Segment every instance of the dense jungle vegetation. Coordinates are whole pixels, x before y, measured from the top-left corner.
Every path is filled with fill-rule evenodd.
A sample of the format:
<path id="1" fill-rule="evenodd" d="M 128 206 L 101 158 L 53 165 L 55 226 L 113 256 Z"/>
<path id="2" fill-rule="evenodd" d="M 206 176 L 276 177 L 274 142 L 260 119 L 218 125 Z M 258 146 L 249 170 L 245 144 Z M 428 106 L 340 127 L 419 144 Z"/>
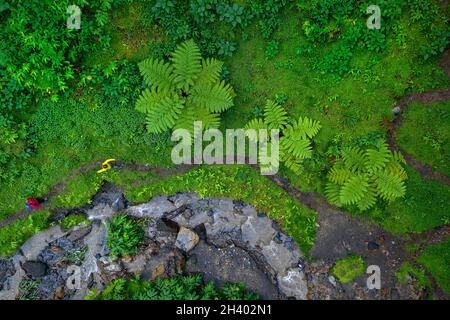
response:
<path id="1" fill-rule="evenodd" d="M 450 189 L 448 185 L 425 178 L 407 162 L 400 153 L 390 151 L 387 141 L 396 101 L 403 96 L 450 87 L 450 79 L 438 63 L 450 41 L 449 8 L 437 0 L 167 0 L 7 0 L 0 0 L 0 221 L 23 209 L 24 199 L 31 196 L 40 197 L 83 165 L 109 158 L 167 168 L 171 168 L 171 131 L 202 119 L 207 128 L 278 128 L 282 131 L 280 175 L 301 191 L 321 193 L 331 203 L 352 214 L 376 223 L 386 230 L 406 237 L 450 223 Z M 83 172 L 67 183 L 65 190 L 50 200 L 48 208 L 0 229 L 0 255 L 12 254 L 29 236 L 49 226 L 47 219 L 55 208 L 72 208 L 88 203 L 105 180 L 113 182 L 124 190 L 129 201 L 142 202 L 157 194 L 191 190 L 203 196 L 225 196 L 243 200 L 278 221 L 306 252 L 313 246 L 318 214 L 245 165 L 201 166 L 186 173 L 142 183 L 154 177 L 152 173 L 139 172 L 128 169 L 98 175 L 95 170 Z M 441 174 L 450 176 L 450 104 L 447 100 L 430 106 L 417 102 L 411 103 L 397 134 L 397 143 L 411 155 Z M 429 247 L 417 259 L 423 268 L 434 274 L 443 289 L 448 291 L 450 265 L 447 242 Z M 198 279 L 176 280 L 190 286 L 193 297 L 227 295 L 211 287 L 200 289 Z M 382 13 L 381 30 L 366 28 L 367 7 L 372 4 L 379 5 Z M 67 28 L 67 8 L 70 4 L 81 7 L 81 26 L 80 30 Z M 121 296 L 130 284 L 118 282 L 101 299 L 118 292 Z M 157 295 L 154 288 L 141 283 L 140 294 Z"/>

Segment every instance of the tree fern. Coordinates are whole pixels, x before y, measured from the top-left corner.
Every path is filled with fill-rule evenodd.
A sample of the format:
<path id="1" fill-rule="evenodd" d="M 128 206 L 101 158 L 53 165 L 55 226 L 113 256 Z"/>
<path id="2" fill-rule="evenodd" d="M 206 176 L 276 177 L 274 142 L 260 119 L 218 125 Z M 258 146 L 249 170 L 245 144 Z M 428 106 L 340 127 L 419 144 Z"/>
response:
<path id="1" fill-rule="evenodd" d="M 171 60 L 173 64 L 175 77 L 174 80 L 176 84 L 177 88 L 181 89 L 188 92 L 190 87 L 194 84 L 200 73 L 202 68 L 201 61 L 201 55 L 200 50 L 193 40 L 189 40 L 177 46 L 176 50 L 172 55 Z"/>
<path id="2" fill-rule="evenodd" d="M 282 129 L 286 126 L 288 118 L 287 114 L 283 107 L 282 107 L 276 103 L 270 100 L 268 100 L 264 109 L 264 113 L 265 121 L 270 129 Z"/>
<path id="3" fill-rule="evenodd" d="M 179 45 L 172 55 L 171 64 L 160 60 L 148 59 L 140 63 L 139 67 L 146 84 L 151 87 L 144 91 L 136 103 L 136 110 L 147 114 L 148 132 L 160 132 L 174 128 L 185 128 L 191 131 L 194 121 L 203 121 L 203 128 L 219 128 L 220 113 L 233 106 L 234 91 L 232 87 L 219 80 L 223 63 L 215 59 L 202 60 L 199 48 L 193 41 L 189 40 Z"/>
<path id="4" fill-rule="evenodd" d="M 169 64 L 161 60 L 155 59 L 150 58 L 145 60 L 138 64 L 140 71 L 143 76 L 145 83 L 152 88 L 157 87 L 161 91 L 167 91 L 172 90 L 173 86 L 173 82 L 175 77 L 173 73 L 173 67 Z"/>
<path id="5" fill-rule="evenodd" d="M 344 148 L 341 153 L 343 159 L 338 159 L 327 175 L 328 181 L 325 192 L 329 200 L 333 203 L 339 206 L 348 205 L 356 205 L 362 211 L 366 210 L 375 205 L 378 196 L 387 201 L 391 201 L 404 195 L 406 191 L 404 182 L 407 178 L 407 174 L 401 164 L 405 162 L 403 158 L 399 153 L 392 153 L 384 142 L 377 149 L 370 149 L 363 151 L 356 147 Z"/>

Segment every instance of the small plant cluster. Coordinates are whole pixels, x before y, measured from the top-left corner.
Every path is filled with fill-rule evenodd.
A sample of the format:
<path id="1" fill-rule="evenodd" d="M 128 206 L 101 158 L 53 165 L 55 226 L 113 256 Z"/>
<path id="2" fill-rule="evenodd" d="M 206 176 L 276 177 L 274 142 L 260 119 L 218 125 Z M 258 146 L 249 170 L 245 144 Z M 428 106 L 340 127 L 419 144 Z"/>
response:
<path id="1" fill-rule="evenodd" d="M 346 257 L 337 261 L 336 262 L 331 269 L 331 273 L 342 283 L 347 283 L 351 282 L 357 278 L 357 277 L 365 272 L 365 263 L 362 257 L 357 255 L 350 255 Z"/>
<path id="2" fill-rule="evenodd" d="M 207 56 L 231 56 L 236 49 L 236 30 L 240 30 L 254 20 L 258 19 L 258 26 L 263 35 L 267 40 L 279 24 L 279 15 L 281 11 L 292 0 L 252 0 L 242 4 L 241 2 L 216 0 L 191 0 L 187 1 L 175 0 L 157 0 L 149 12 L 147 19 L 149 24 L 158 23 L 169 37 L 169 44 L 163 51 L 169 53 L 174 47 L 176 43 L 189 39 L 193 39 L 198 43 L 203 54 Z"/>
<path id="3" fill-rule="evenodd" d="M 220 79 L 223 63 L 213 58 L 202 59 L 199 47 L 193 41 L 189 40 L 179 45 L 173 53 L 170 64 L 162 60 L 150 58 L 140 63 L 139 67 L 146 83 L 149 88 L 143 92 L 136 104 L 136 110 L 145 113 L 147 117 L 147 128 L 150 133 L 160 133 L 175 128 L 181 128 L 194 131 L 194 121 L 202 121 L 205 128 L 217 128 L 220 123 L 220 114 L 233 106 L 233 99 L 235 95 L 233 88 Z"/>
<path id="4" fill-rule="evenodd" d="M 283 107 L 273 101 L 268 100 L 264 109 L 264 117 L 251 120 L 246 124 L 245 128 L 258 130 L 263 129 L 276 129 L 280 130 L 280 159 L 284 164 L 287 167 L 297 174 L 301 173 L 303 168 L 302 166 L 303 160 L 312 158 L 312 140 L 317 134 L 321 128 L 321 124 L 317 121 L 311 119 L 307 117 L 301 117 L 297 120 L 290 119 L 287 113 Z M 270 171 L 271 167 L 266 167 L 261 164 L 263 169 Z M 250 139 L 257 139 L 257 137 L 250 137 Z M 259 163 L 264 163 L 261 158 Z"/>
<path id="5" fill-rule="evenodd" d="M 92 92 L 96 95 L 96 99 L 101 103 L 110 107 L 125 106 L 135 102 L 144 86 L 142 76 L 141 76 L 137 65 L 127 60 L 121 60 L 119 61 L 114 61 L 105 67 L 101 66 L 97 66 L 83 71 L 78 84 L 79 88 L 83 89 L 84 94 L 86 95 Z M 101 91 L 97 91 L 98 87 L 100 87 Z"/>
<path id="6" fill-rule="evenodd" d="M 381 143 L 376 147 L 370 147 L 365 150 L 355 147 L 347 147 L 340 151 L 340 155 L 327 175 L 328 181 L 326 185 L 325 192 L 330 202 L 340 207 L 344 206 L 355 205 L 362 211 L 366 210 L 374 206 L 378 197 L 388 201 L 392 201 L 405 195 L 406 187 L 404 182 L 407 178 L 406 170 L 401 165 L 406 163 L 401 154 L 397 152 L 392 153 L 389 148 L 385 143 Z"/>
<path id="7" fill-rule="evenodd" d="M 221 288 L 217 288 L 213 282 L 203 284 L 201 275 L 193 275 L 191 276 L 182 276 L 167 278 L 163 279 L 159 278 L 152 282 L 140 280 L 139 278 L 129 280 L 119 279 L 112 281 L 103 292 L 97 294 L 95 290 L 85 298 L 89 300 L 256 300 L 260 297 L 253 293 L 246 291 L 244 284 L 226 284 Z"/>
<path id="8" fill-rule="evenodd" d="M 138 245 L 144 241 L 144 231 L 142 226 L 136 221 L 130 217 L 124 214 L 120 214 L 113 217 L 107 225 L 107 238 L 106 242 L 110 252 L 110 256 L 113 258 L 134 254 L 138 252 Z"/>

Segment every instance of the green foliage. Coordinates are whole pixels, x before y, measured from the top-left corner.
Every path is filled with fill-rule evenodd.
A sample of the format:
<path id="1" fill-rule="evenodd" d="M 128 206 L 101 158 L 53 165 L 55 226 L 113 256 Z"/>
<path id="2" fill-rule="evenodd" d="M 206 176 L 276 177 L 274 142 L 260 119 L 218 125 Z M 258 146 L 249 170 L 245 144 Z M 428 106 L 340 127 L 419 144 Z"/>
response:
<path id="1" fill-rule="evenodd" d="M 280 146 L 280 153 L 281 159 L 288 168 L 298 174 L 302 171 L 302 164 L 303 160 L 312 158 L 312 139 L 316 136 L 321 128 L 321 124 L 319 122 L 306 117 L 295 120 L 289 119 L 287 114 L 283 107 L 271 100 L 267 100 L 264 110 L 264 119 L 254 119 L 247 123 L 245 129 L 278 129 L 281 131 Z M 271 170 L 271 168 L 263 166 L 261 161 L 262 170 Z M 248 137 L 253 140 L 258 140 L 257 137 L 252 136 Z M 267 141 L 262 141 L 268 143 Z"/>
<path id="2" fill-rule="evenodd" d="M 450 293 L 450 239 L 445 240 L 445 241 L 428 246 L 421 255 L 417 257 L 417 261 L 423 265 L 433 276 L 438 284 L 445 292 Z"/>
<path id="3" fill-rule="evenodd" d="M 377 147 L 368 149 L 364 151 L 356 147 L 348 147 L 343 149 L 340 153 L 341 157 L 336 161 L 328 174 L 328 182 L 325 189 L 325 193 L 330 201 L 337 206 L 356 205 L 362 211 L 369 209 L 376 203 L 377 196 L 387 201 L 392 201 L 405 195 L 406 189 L 404 182 L 407 178 L 407 175 L 401 164 L 406 162 L 398 152 L 391 153 L 386 144 L 382 143 Z"/>
<path id="4" fill-rule="evenodd" d="M 362 257 L 357 255 L 350 255 L 346 257 L 336 261 L 336 262 L 331 269 L 331 273 L 342 283 L 347 283 L 351 282 L 361 275 L 365 272 L 365 263 Z"/>
<path id="5" fill-rule="evenodd" d="M 60 221 L 60 226 L 66 230 L 71 230 L 74 226 L 81 225 L 81 224 L 86 225 L 90 223 L 86 216 L 81 214 L 71 214 Z"/>
<path id="6" fill-rule="evenodd" d="M 202 283 L 202 277 L 198 275 L 180 276 L 163 279 L 159 278 L 151 282 L 141 280 L 137 278 L 129 280 L 119 279 L 113 281 L 98 295 L 94 292 L 86 298 L 90 300 L 185 300 L 257 300 L 260 296 L 246 291 L 244 284 L 227 284 L 222 288 L 217 288 L 212 281 L 204 285 Z"/>
<path id="7" fill-rule="evenodd" d="M 175 43 L 189 39 L 194 39 L 198 44 L 203 55 L 212 56 L 219 55 L 225 57 L 231 56 L 236 49 L 237 36 L 243 27 L 256 19 L 259 28 L 266 39 L 272 34 L 279 24 L 279 16 L 283 8 L 285 8 L 292 0 L 252 0 L 243 4 L 239 1 L 207 0 L 191 0 L 187 1 L 177 0 L 156 0 L 146 18 L 148 24 L 158 24 L 163 32 L 169 37 L 170 42 Z"/>
<path id="8" fill-rule="evenodd" d="M 69 89 L 69 82 L 75 78 L 75 69 L 79 60 L 83 55 L 97 48 L 106 47 L 108 43 L 104 26 L 108 20 L 108 12 L 111 7 L 112 1 L 92 1 L 89 5 L 84 0 L 72 1 L 64 0 L 55 5 L 53 0 L 31 0 L 29 1 L 12 1 L 1 28 L 0 37 L 0 73 L 3 78 L 0 85 L 0 99 L 2 108 L 14 109 L 23 108 L 25 103 L 29 102 L 28 95 L 40 95 L 51 96 L 54 100 L 58 98 L 58 94 Z M 66 21 L 69 16 L 65 11 L 69 5 L 78 5 L 82 11 L 81 20 L 82 28 L 78 30 L 72 30 L 66 27 Z"/>
<path id="9" fill-rule="evenodd" d="M 265 53 L 267 59 L 272 59 L 276 57 L 279 52 L 279 43 L 276 41 L 272 41 L 267 45 Z"/>
<path id="10" fill-rule="evenodd" d="M 79 249 L 73 249 L 65 252 L 64 255 L 64 261 L 68 263 L 69 264 L 74 264 L 80 266 L 83 262 L 85 258 L 85 254 L 86 254 L 88 247 L 84 246 Z"/>
<path id="11" fill-rule="evenodd" d="M 17 299 L 20 300 L 38 300 L 38 288 L 40 284 L 40 282 L 36 280 L 28 279 L 24 279 L 20 282 L 19 287 L 19 293 Z"/>
<path id="12" fill-rule="evenodd" d="M 171 64 L 151 58 L 140 63 L 139 67 L 146 83 L 152 90 L 146 89 L 136 103 L 136 110 L 147 114 L 147 130 L 152 133 L 160 133 L 173 128 L 183 128 L 193 131 L 194 121 L 203 121 L 206 128 L 217 128 L 220 113 L 233 106 L 234 91 L 231 87 L 219 79 L 223 64 L 215 59 L 202 60 L 198 46 L 191 40 L 180 44 L 172 55 Z"/>
<path id="13" fill-rule="evenodd" d="M 115 258 L 136 253 L 138 250 L 138 246 L 144 239 L 144 231 L 141 225 L 125 214 L 120 214 L 113 217 L 111 221 L 107 225 L 107 245 L 110 250 L 110 256 Z"/>
<path id="14" fill-rule="evenodd" d="M 399 282 L 403 284 L 407 282 L 409 276 L 416 280 L 418 285 L 418 289 L 422 290 L 424 289 L 431 288 L 431 284 L 429 279 L 428 278 L 425 273 L 425 270 L 416 268 L 408 262 L 404 262 L 400 267 L 398 271 L 395 274 Z"/>
<path id="15" fill-rule="evenodd" d="M 14 254 L 19 247 L 29 238 L 35 234 L 47 228 L 49 224 L 47 220 L 51 213 L 47 211 L 39 211 L 23 219 L 17 221 L 7 226 L 0 229 L 0 255 L 7 255 Z"/>

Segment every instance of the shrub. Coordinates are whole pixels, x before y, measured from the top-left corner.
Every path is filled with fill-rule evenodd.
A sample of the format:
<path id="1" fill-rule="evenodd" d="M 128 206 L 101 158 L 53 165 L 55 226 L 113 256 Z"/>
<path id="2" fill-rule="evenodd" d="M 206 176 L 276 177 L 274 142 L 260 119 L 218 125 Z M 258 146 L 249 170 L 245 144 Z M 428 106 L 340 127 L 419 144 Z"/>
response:
<path id="1" fill-rule="evenodd" d="M 353 281 L 357 277 L 365 272 L 365 265 L 364 261 L 362 257 L 357 255 L 350 255 L 345 258 L 339 260 L 332 266 L 331 273 L 342 283 L 348 283 Z"/>
<path id="2" fill-rule="evenodd" d="M 108 300 L 255 300 L 259 299 L 258 295 L 245 291 L 245 284 L 227 284 L 222 288 L 217 288 L 212 281 L 204 285 L 202 283 L 202 277 L 199 275 L 181 276 L 163 279 L 159 278 L 152 282 L 141 280 L 137 278 L 128 281 L 124 279 L 117 279 L 110 283 L 104 291 L 98 294 L 94 291 L 85 299 Z"/>
<path id="3" fill-rule="evenodd" d="M 120 214 L 113 217 L 111 221 L 107 225 L 107 245 L 110 250 L 110 256 L 114 258 L 133 254 L 138 252 L 138 246 L 144 239 L 144 231 L 141 225 L 140 225 L 130 217 L 124 214 Z"/>

